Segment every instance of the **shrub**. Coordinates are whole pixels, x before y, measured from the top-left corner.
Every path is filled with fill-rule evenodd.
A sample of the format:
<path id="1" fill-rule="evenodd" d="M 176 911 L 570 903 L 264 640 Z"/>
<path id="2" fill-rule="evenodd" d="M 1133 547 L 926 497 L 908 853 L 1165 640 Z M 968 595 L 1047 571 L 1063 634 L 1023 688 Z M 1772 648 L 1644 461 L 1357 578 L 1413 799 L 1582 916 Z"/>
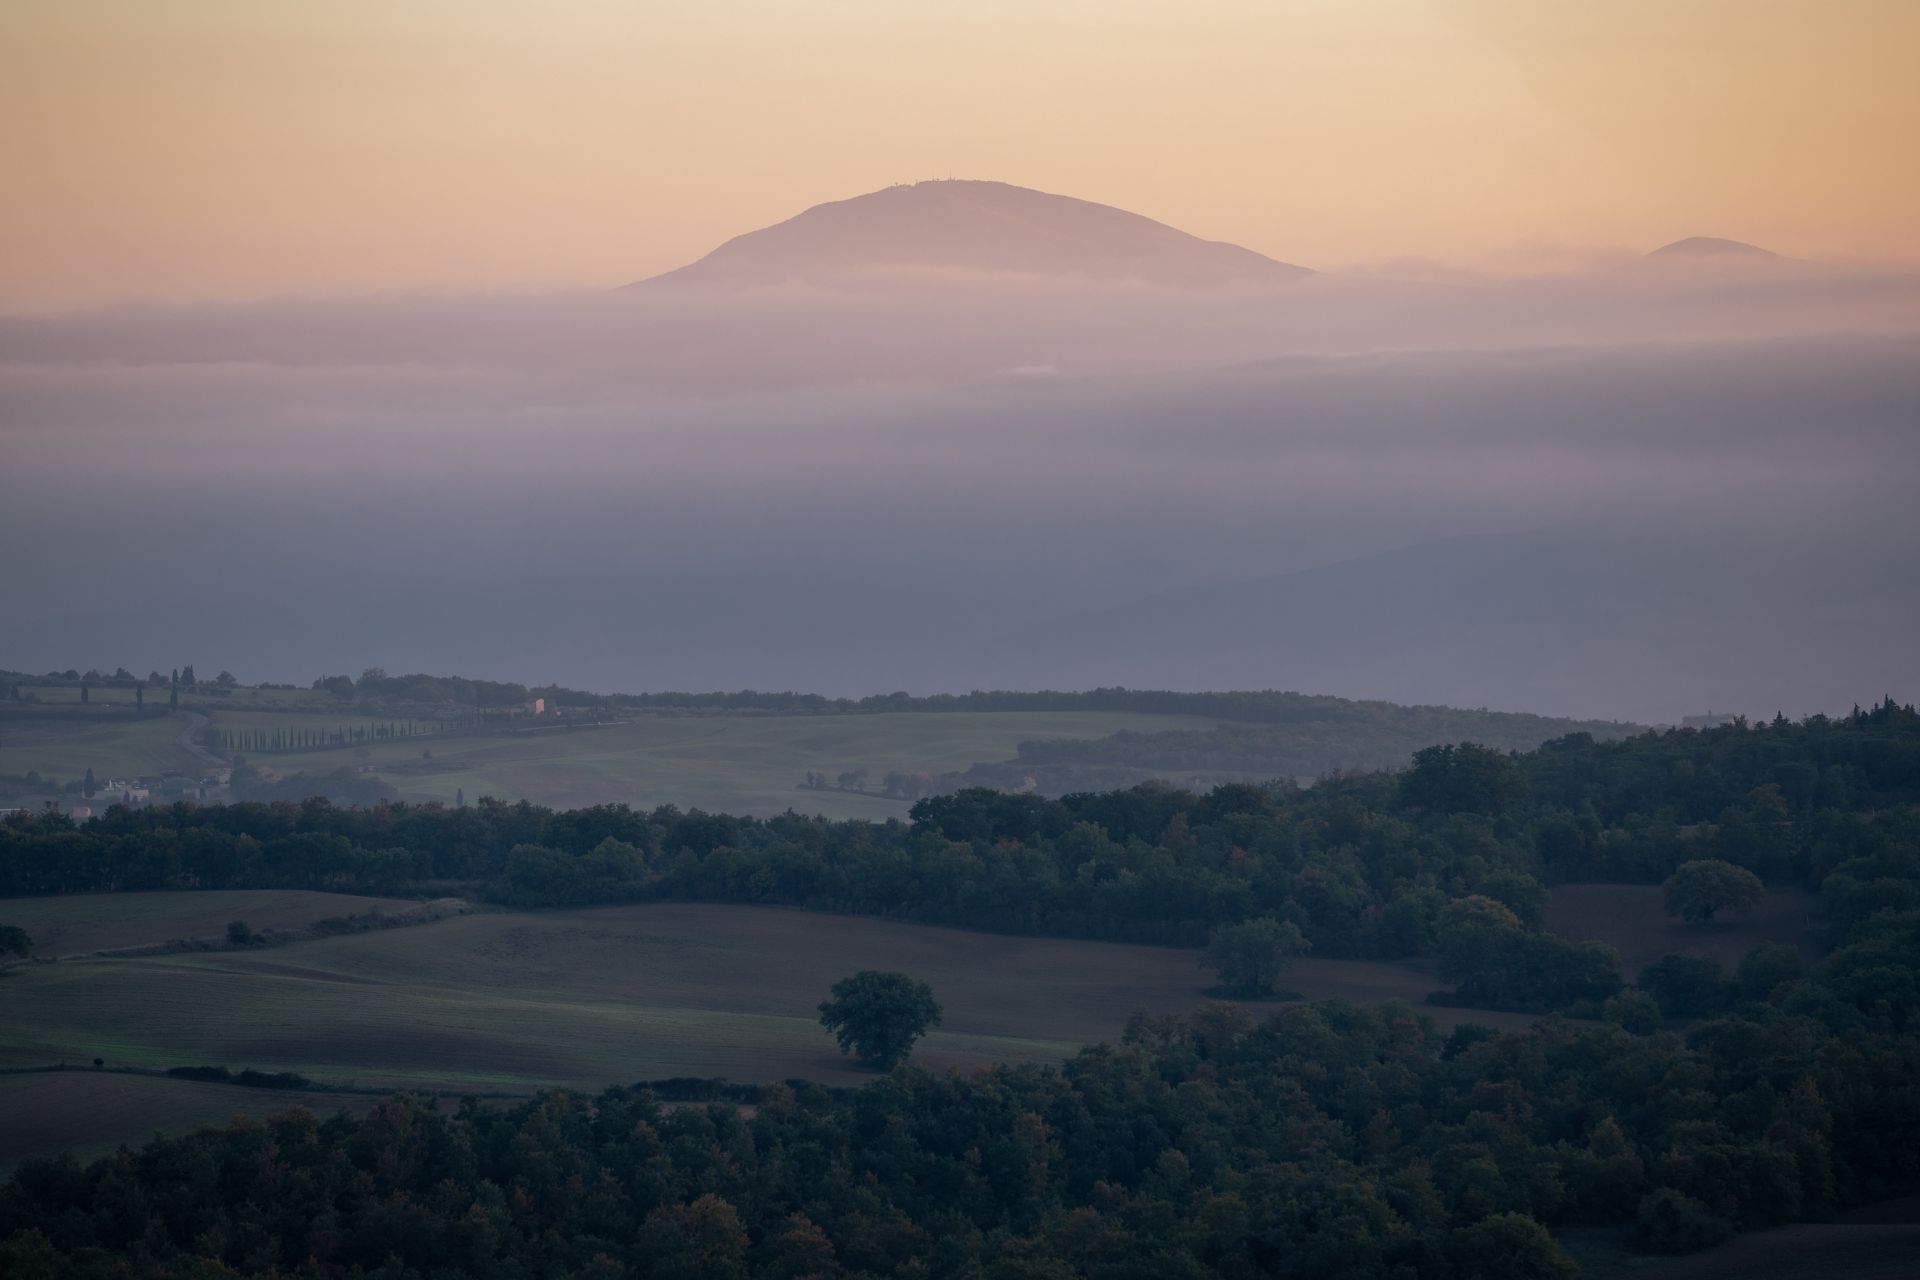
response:
<path id="1" fill-rule="evenodd" d="M 208 1065 L 204 1066 L 181 1066 L 168 1069 L 166 1074 L 172 1078 L 221 1083 L 229 1083 L 249 1087 L 275 1089 L 306 1089 L 311 1087 L 311 1080 L 297 1073 L 291 1072 L 270 1073 L 248 1068 L 235 1073 L 225 1066 Z"/>

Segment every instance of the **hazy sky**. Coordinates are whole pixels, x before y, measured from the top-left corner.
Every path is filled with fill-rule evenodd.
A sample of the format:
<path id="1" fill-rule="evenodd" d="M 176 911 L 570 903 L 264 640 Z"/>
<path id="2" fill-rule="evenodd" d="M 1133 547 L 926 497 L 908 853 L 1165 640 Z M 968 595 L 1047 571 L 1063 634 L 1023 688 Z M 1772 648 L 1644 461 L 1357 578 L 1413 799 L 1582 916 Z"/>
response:
<path id="1" fill-rule="evenodd" d="M 1099 200 L 1309 266 L 1388 265 L 1410 257 L 1528 271 L 1595 250 L 1643 249 L 1688 234 L 1732 235 L 1794 254 L 1914 260 L 1920 213 L 1920 99 L 1910 62 L 1920 43 L 1920 4 L 1899 0 L 1012 0 L 904 4 L 896 0 L 342 0 L 8 0 L 0 9 L 0 309 L 57 308 L 120 300 L 612 284 L 682 264 L 724 238 L 826 200 L 926 177 L 988 177 Z"/>

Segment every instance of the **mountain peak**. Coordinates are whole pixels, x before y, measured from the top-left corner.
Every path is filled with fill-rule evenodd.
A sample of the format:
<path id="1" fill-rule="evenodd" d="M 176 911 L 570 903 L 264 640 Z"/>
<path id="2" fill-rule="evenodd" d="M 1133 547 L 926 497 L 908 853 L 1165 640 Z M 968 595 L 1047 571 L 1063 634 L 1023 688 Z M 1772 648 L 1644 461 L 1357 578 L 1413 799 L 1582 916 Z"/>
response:
<path id="1" fill-rule="evenodd" d="M 1693 236 L 1674 241 L 1649 252 L 1648 257 L 1713 258 L 1745 256 L 1772 258 L 1777 256 L 1772 252 L 1749 243 L 1711 236 Z"/>
<path id="2" fill-rule="evenodd" d="M 816 205 L 780 223 L 733 238 L 696 262 L 629 287 L 769 287 L 795 282 L 830 285 L 927 276 L 1052 278 L 1195 289 L 1283 283 L 1312 273 L 1229 243 L 1203 240 L 1151 219 L 1110 206 L 993 181 L 947 179 L 896 185 L 848 199 Z"/>

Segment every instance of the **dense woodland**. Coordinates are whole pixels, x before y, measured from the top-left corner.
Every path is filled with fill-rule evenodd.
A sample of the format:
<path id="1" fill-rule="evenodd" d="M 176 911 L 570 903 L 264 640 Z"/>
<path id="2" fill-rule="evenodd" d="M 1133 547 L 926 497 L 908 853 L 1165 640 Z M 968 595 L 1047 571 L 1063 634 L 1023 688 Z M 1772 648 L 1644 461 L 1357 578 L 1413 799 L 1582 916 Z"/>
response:
<path id="1" fill-rule="evenodd" d="M 290 885 L 391 891 L 465 882 L 525 905 L 678 897 L 781 902 L 1004 929 L 1195 942 L 1217 923 L 1267 916 L 1297 923 L 1320 955 L 1433 955 L 1462 992 L 1486 1001 L 1602 1014 L 1500 1033 L 1469 1026 L 1443 1038 L 1407 1006 L 1289 1008 L 1259 1024 L 1235 1006 L 1208 1006 L 1185 1021 L 1134 1020 L 1118 1046 L 1088 1049 L 1061 1067 L 942 1078 L 906 1068 L 849 1095 L 795 1083 L 748 1115 L 725 1106 L 664 1112 L 641 1090 L 446 1113 L 398 1100 L 363 1121 L 301 1115 L 168 1141 L 93 1165 L 34 1162 L 0 1192 L 0 1270 L 9 1275 L 762 1276 L 1559 1276 L 1569 1266 L 1542 1226 L 1619 1225 L 1653 1248 L 1680 1250 L 1912 1186 L 1920 1164 L 1920 715 L 1890 703 L 1850 717 L 1596 740 L 1577 734 L 1521 756 L 1466 746 L 1425 750 L 1405 773 L 1331 780 L 1310 788 L 1230 786 L 1199 796 L 1161 787 L 1051 799 L 977 791 L 921 801 L 906 824 L 506 806 L 344 809 L 321 803 L 113 811 L 79 831 L 44 816 L 0 830 L 0 892 Z M 1760 948 L 1733 974 L 1671 956 L 1624 991 L 1607 953 L 1538 931 L 1545 881 L 1664 881 L 1682 864 L 1718 861 L 1817 891 L 1825 955 L 1809 969 L 1787 948 Z"/>

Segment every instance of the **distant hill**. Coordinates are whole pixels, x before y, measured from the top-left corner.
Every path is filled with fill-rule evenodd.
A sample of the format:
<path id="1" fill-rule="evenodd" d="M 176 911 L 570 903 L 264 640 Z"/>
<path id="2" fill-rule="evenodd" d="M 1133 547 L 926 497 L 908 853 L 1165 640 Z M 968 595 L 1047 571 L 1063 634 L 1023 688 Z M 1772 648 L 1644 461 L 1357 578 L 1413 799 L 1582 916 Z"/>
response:
<path id="1" fill-rule="evenodd" d="M 208 718 L 200 740 L 232 760 L 231 799 L 271 803 L 325 795 L 338 805 L 493 797 L 567 807 L 616 802 L 768 816 L 790 809 L 833 816 L 898 817 L 919 797 L 977 784 L 1057 794 L 1163 778 L 1191 787 L 1404 766 L 1423 746 L 1467 740 L 1502 749 L 1528 749 L 1573 732 L 1622 737 L 1636 726 L 1426 706 L 1411 707 L 1275 691 L 1192 693 L 1121 689 L 916 696 L 895 692 L 856 699 L 787 692 L 605 694 L 457 677 L 369 673 L 321 678 L 312 688 L 195 686 L 182 697 L 181 709 Z M 154 707 L 148 719 L 135 718 L 131 688 L 98 686 L 89 705 L 79 703 L 79 681 L 0 670 L 0 689 L 22 686 L 23 702 L 0 697 L 0 809 L 81 803 L 85 768 L 110 776 L 150 777 L 179 766 L 185 717 Z"/>
<path id="2" fill-rule="evenodd" d="M 1123 730 L 1099 739 L 1059 738 L 1021 742 L 1013 759 L 979 764 L 937 780 L 939 790 L 986 786 L 1056 795 L 1123 788 L 1160 779 L 1200 792 L 1228 782 L 1259 782 L 1287 777 L 1303 782 L 1334 773 L 1404 768 L 1418 751 L 1431 745 L 1467 741 L 1504 750 L 1531 750 L 1552 739 L 1583 733 L 1601 740 L 1628 736 L 1642 727 L 1611 721 L 1558 719 L 1527 714 L 1362 701 L 1268 691 L 1260 694 L 1196 694 L 1189 697 L 1233 707 L 1238 722 L 1200 729 Z M 1157 693 L 1145 696 L 1168 700 L 1179 696 Z"/>
<path id="3" fill-rule="evenodd" d="M 930 273 L 984 276 L 1020 276 L 1198 289 L 1285 283 L 1313 273 L 1233 244 L 1204 240 L 1148 218 L 1102 204 L 991 181 L 944 180 L 898 185 L 849 199 L 820 204 L 778 224 L 737 236 L 694 263 L 628 288 L 754 288 L 799 282 L 832 285 Z"/>
<path id="4" fill-rule="evenodd" d="M 1742 257 L 1761 258 L 1778 258 L 1778 254 L 1749 243 L 1711 236 L 1694 236 L 1677 240 L 1650 251 L 1647 256 L 1651 258 L 1708 259 L 1729 259 Z"/>

